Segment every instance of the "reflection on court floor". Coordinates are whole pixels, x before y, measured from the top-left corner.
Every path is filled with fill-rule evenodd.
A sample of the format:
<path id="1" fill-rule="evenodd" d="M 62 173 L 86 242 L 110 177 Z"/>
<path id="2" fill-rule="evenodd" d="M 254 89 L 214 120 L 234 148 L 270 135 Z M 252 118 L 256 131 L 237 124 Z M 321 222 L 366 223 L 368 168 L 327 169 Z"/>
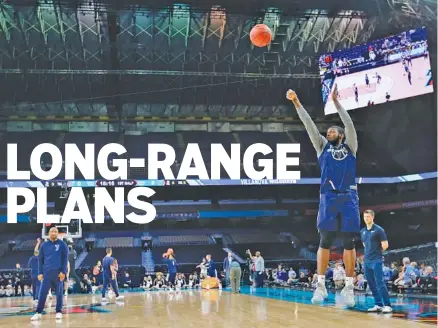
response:
<path id="1" fill-rule="evenodd" d="M 437 324 L 437 298 L 430 296 L 420 296 L 416 297 L 392 297 L 391 302 L 394 313 L 391 315 L 384 315 L 396 318 L 401 318 L 414 321 Z M 308 291 L 297 290 L 278 288 L 264 288 L 254 289 L 245 287 L 240 291 L 245 294 L 261 297 L 265 297 L 280 300 L 292 302 L 297 302 L 303 304 L 311 304 L 312 292 Z M 351 311 L 367 312 L 367 309 L 374 306 L 374 299 L 370 296 L 360 295 L 356 296 L 356 305 L 354 309 L 346 309 L 342 303 L 342 297 L 338 294 L 330 293 L 328 298 L 325 303 L 317 306 L 334 307 Z"/>
<path id="2" fill-rule="evenodd" d="M 312 292 L 296 290 L 269 288 L 254 289 L 243 287 L 239 296 L 224 290 L 195 290 L 173 291 L 135 292 L 126 293 L 124 302 L 112 302 L 106 305 L 101 304 L 99 295 L 70 295 L 65 302 L 63 321 L 55 320 L 55 300 L 49 301 L 42 322 L 30 323 L 30 318 L 33 313 L 34 306 L 30 297 L 0 298 L 0 326 L 17 328 L 30 327 L 59 327 L 61 323 L 67 327 L 178 327 L 234 327 L 238 328 L 257 327 L 308 327 L 339 328 L 339 323 L 344 322 L 356 327 L 393 328 L 416 327 L 425 323 L 437 324 L 437 306 L 436 299 L 428 298 L 393 298 L 392 301 L 395 312 L 391 315 L 362 313 L 374 304 L 371 297 L 357 296 L 357 307 L 353 310 L 345 310 L 340 296 L 332 294 L 322 306 L 310 305 Z"/>

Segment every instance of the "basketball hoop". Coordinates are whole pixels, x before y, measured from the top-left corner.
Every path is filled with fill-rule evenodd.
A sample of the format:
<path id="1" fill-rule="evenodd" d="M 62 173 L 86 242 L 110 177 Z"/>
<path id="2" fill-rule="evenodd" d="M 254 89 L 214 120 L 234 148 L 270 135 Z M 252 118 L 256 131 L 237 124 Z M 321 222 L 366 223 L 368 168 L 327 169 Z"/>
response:
<path id="1" fill-rule="evenodd" d="M 82 229 L 81 220 L 73 219 L 70 223 L 62 224 L 64 223 L 52 224 L 42 224 L 42 232 L 41 239 L 45 239 L 49 238 L 49 232 L 51 227 L 56 227 L 58 230 L 58 239 L 65 240 L 70 240 L 80 238 L 82 237 Z"/>

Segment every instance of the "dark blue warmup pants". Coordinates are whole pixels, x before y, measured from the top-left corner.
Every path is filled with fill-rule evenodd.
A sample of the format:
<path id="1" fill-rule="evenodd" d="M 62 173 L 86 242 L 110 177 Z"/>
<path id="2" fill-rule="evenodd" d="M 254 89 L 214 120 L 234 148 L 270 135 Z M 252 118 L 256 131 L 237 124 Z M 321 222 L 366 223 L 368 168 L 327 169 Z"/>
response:
<path id="1" fill-rule="evenodd" d="M 49 290 L 52 289 L 52 292 L 56 292 L 56 312 L 58 313 L 62 312 L 63 302 L 63 294 L 64 281 L 60 281 L 58 276 L 60 272 L 58 271 L 51 271 L 53 272 L 43 273 L 44 277 L 40 287 L 38 299 L 38 303 L 36 311 L 37 313 L 41 313 L 43 311 Z"/>
<path id="2" fill-rule="evenodd" d="M 171 283 L 172 287 L 173 286 L 175 285 L 176 273 L 176 272 L 174 273 L 169 273 L 169 275 L 168 282 Z"/>
<path id="3" fill-rule="evenodd" d="M 384 281 L 383 272 L 383 265 L 382 261 L 373 261 L 369 262 L 364 262 L 364 271 L 366 279 L 374 297 L 376 305 L 381 307 L 384 306 L 391 306 L 388 291 L 386 285 Z"/>
<path id="4" fill-rule="evenodd" d="M 32 292 L 33 300 L 37 300 L 39 296 L 39 292 L 41 283 L 38 279 L 38 275 L 33 275 L 32 273 L 31 277 L 32 285 Z"/>
<path id="5" fill-rule="evenodd" d="M 264 276 L 264 272 L 263 272 L 260 274 L 259 272 L 255 272 L 255 287 L 263 287 Z"/>
<path id="6" fill-rule="evenodd" d="M 103 276 L 103 284 L 102 293 L 102 297 L 105 298 L 106 292 L 109 284 L 112 288 L 117 297 L 119 296 L 119 293 L 117 281 L 115 278 L 113 281 L 112 277 L 104 275 Z"/>

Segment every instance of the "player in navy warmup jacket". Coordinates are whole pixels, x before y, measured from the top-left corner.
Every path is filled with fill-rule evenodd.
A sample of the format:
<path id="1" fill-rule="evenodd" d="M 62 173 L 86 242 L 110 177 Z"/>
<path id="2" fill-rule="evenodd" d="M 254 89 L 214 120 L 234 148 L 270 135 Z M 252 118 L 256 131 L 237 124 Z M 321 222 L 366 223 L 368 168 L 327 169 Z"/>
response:
<path id="1" fill-rule="evenodd" d="M 170 252 L 166 253 L 163 254 L 163 258 L 168 268 L 168 282 L 171 288 L 175 286 L 176 275 L 177 273 L 177 263 L 172 250 L 171 254 Z"/>
<path id="2" fill-rule="evenodd" d="M 119 291 L 117 281 L 116 260 L 112 256 L 112 249 L 107 247 L 106 251 L 106 255 L 102 261 L 103 273 L 102 277 L 103 277 L 102 300 L 102 302 L 107 302 L 106 293 L 109 284 L 111 286 L 116 296 L 116 300 L 123 300 L 124 296 L 119 295 Z"/>
<path id="3" fill-rule="evenodd" d="M 68 253 L 68 248 L 66 243 L 58 238 L 58 230 L 56 227 L 52 227 L 49 232 L 49 239 L 40 246 L 39 257 L 38 280 L 41 281 L 41 285 L 38 298 L 38 303 L 35 315 L 30 320 L 41 320 L 41 314 L 44 308 L 49 289 L 56 292 L 56 319 L 62 319 L 63 293 L 63 282 L 67 273 Z"/>

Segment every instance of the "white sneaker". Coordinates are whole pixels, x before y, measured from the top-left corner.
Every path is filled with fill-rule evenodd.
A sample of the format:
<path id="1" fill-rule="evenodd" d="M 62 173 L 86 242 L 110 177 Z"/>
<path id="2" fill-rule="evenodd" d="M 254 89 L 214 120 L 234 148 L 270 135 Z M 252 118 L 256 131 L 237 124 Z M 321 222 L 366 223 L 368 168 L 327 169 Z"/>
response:
<path id="1" fill-rule="evenodd" d="M 355 305 L 355 304 L 354 285 L 347 285 L 342 289 L 341 293 L 341 297 L 342 295 L 344 298 L 345 305 L 348 307 L 354 307 Z"/>
<path id="2" fill-rule="evenodd" d="M 68 292 L 66 291 L 64 294 L 64 296 L 68 296 Z"/>
<path id="3" fill-rule="evenodd" d="M 105 298 L 102 298 L 101 302 L 108 302 L 108 298 L 104 297 Z"/>
<path id="4" fill-rule="evenodd" d="M 41 313 L 35 313 L 31 318 L 30 320 L 33 321 L 37 321 L 42 320 L 42 316 Z"/>
<path id="5" fill-rule="evenodd" d="M 124 298 L 124 296 L 120 295 L 117 297 L 116 296 L 116 301 L 123 300 Z"/>
<path id="6" fill-rule="evenodd" d="M 377 305 L 375 305 L 375 306 L 367 310 L 367 312 L 378 312 L 382 311 L 382 307 L 381 307 Z"/>
<path id="7" fill-rule="evenodd" d="M 314 292 L 311 302 L 314 304 L 320 303 L 324 302 L 324 299 L 328 297 L 328 293 L 326 288 L 325 286 L 321 284 L 317 284 L 317 286 Z"/>
<path id="8" fill-rule="evenodd" d="M 384 306 L 382 309 L 382 313 L 392 313 L 393 311 L 393 309 L 389 306 Z"/>
<path id="9" fill-rule="evenodd" d="M 56 314 L 56 319 L 58 320 L 62 319 L 62 314 L 63 313 L 59 312 L 57 313 Z"/>

